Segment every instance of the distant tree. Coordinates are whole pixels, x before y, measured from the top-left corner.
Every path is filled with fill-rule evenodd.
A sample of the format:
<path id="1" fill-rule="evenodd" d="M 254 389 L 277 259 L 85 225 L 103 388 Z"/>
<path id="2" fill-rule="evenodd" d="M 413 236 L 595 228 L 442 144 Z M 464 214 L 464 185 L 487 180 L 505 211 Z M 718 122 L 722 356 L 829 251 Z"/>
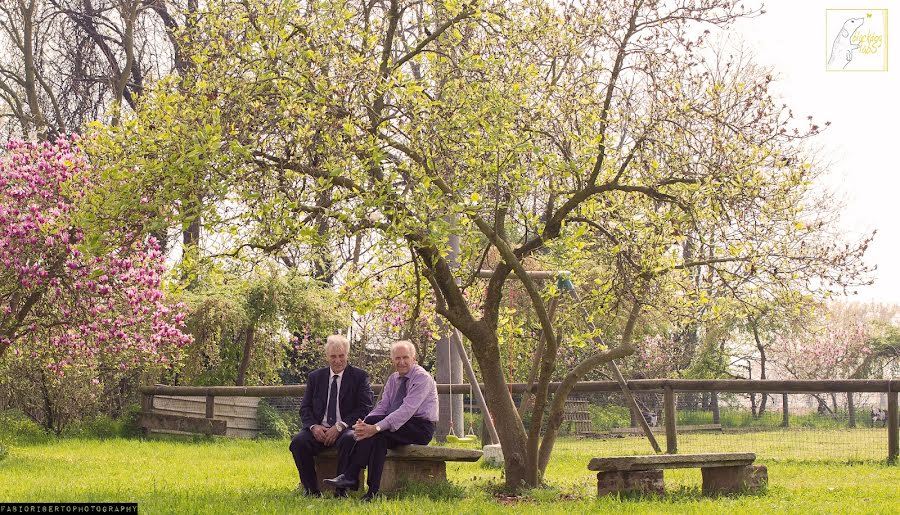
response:
<path id="1" fill-rule="evenodd" d="M 890 361 L 898 357 L 897 333 L 899 328 L 891 323 L 898 311 L 897 307 L 858 303 L 836 302 L 822 307 L 816 311 L 808 322 L 794 327 L 779 334 L 773 346 L 774 361 L 791 376 L 801 379 L 839 379 L 871 377 Z"/>
<path id="2" fill-rule="evenodd" d="M 304 377 L 310 366 L 318 366 L 323 359 L 322 345 L 328 335 L 345 330 L 350 324 L 348 305 L 340 301 L 337 293 L 295 273 L 257 273 L 247 279 L 217 273 L 214 280 L 208 280 L 195 289 L 183 294 L 188 307 L 186 319 L 187 329 L 194 341 L 186 347 L 181 377 L 193 384 L 270 384 L 278 372 L 286 369 Z"/>

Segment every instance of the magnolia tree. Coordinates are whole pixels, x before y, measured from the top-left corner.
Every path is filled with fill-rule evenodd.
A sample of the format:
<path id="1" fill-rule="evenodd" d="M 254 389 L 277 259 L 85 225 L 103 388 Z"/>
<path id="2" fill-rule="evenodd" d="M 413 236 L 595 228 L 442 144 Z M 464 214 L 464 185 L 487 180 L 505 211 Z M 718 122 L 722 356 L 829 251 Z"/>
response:
<path id="1" fill-rule="evenodd" d="M 38 363 L 50 373 L 61 376 L 74 367 L 123 371 L 151 364 L 170 364 L 179 349 L 191 340 L 181 331 L 184 316 L 179 305 L 168 305 L 161 289 L 165 261 L 154 239 L 142 241 L 133 234 L 113 233 L 86 237 L 79 220 L 79 204 L 92 188 L 92 171 L 74 140 L 60 139 L 53 143 L 9 142 L 0 161 L 0 262 L 4 263 L 0 277 L 0 358 L 12 354 L 33 364 Z"/>
<path id="2" fill-rule="evenodd" d="M 789 111 L 769 96 L 770 77 L 742 56 L 714 55 L 706 44 L 707 33 L 725 28 L 738 17 L 757 14 L 732 1 L 558 3 L 531 1 L 335 2 L 310 6 L 293 0 L 232 2 L 210 1 L 183 47 L 194 65 L 179 81 L 163 81 L 123 125 L 96 131 L 98 158 L 111 149 L 128 149 L 107 162 L 110 172 L 151 186 L 150 171 L 169 161 L 170 184 L 201 188 L 208 232 L 229 235 L 230 257 L 284 256 L 300 246 L 334 243 L 335 253 L 354 240 L 358 266 L 344 277 L 349 289 L 388 277 L 400 278 L 414 305 L 425 302 L 470 341 L 504 451 L 507 486 L 539 485 L 562 421 L 565 398 L 579 379 L 609 360 L 635 353 L 630 341 L 643 311 L 684 312 L 724 296 L 744 303 L 782 289 L 830 290 L 856 278 L 866 242 L 845 245 L 826 233 L 828 226 L 817 219 L 810 186 L 823 170 L 808 158 L 801 142 L 819 131 L 816 125 L 796 126 Z M 519 283 L 544 341 L 536 357 L 534 413 L 526 426 L 508 392 L 500 336 L 521 334 L 503 300 L 513 279 Z M 562 385 L 552 397 L 548 386 L 557 369 L 561 338 L 549 315 L 548 302 L 561 293 L 554 282 L 541 284 L 527 273 L 532 269 L 571 270 L 588 314 L 573 308 L 568 338 L 589 350 L 562 372 Z M 181 193 L 149 188 L 131 190 L 134 200 Z M 494 270 L 489 280 L 477 277 L 482 267 Z M 157 142 L 178 142 L 162 154 Z M 183 177 L 216 178 L 212 181 L 184 181 Z M 447 242 L 459 235 L 459 252 Z M 701 276 L 709 287 L 696 287 Z"/>

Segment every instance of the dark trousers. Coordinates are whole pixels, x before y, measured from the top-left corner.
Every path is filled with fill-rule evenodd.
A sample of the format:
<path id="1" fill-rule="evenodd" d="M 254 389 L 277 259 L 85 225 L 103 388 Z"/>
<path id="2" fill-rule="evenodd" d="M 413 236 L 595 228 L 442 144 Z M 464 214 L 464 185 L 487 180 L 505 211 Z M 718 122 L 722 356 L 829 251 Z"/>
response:
<path id="1" fill-rule="evenodd" d="M 315 468 L 314 457 L 328 447 L 316 440 L 312 433 L 309 429 L 303 429 L 293 438 L 289 447 L 292 454 L 303 486 L 307 492 L 319 492 L 318 480 Z M 355 442 L 352 429 L 348 428 L 339 436 L 334 445 L 338 447 L 338 471 L 343 470 L 347 465 L 350 452 Z"/>
<path id="2" fill-rule="evenodd" d="M 369 438 L 357 441 L 350 455 L 347 468 L 338 468 L 339 471 L 343 470 L 346 478 L 357 478 L 361 469 L 368 467 L 368 474 L 367 481 L 369 492 L 374 493 L 379 491 L 387 450 L 403 445 L 412 444 L 427 445 L 433 437 L 434 431 L 434 423 L 423 418 L 413 417 L 395 431 L 389 431 L 385 430 Z M 368 416 L 364 421 L 369 424 L 374 424 L 382 420 L 386 416 Z"/>

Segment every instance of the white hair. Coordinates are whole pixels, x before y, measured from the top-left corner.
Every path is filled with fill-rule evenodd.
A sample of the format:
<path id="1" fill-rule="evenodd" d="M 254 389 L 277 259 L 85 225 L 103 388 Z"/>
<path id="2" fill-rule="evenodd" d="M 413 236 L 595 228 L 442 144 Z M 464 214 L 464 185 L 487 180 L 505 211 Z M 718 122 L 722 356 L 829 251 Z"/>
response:
<path id="1" fill-rule="evenodd" d="M 416 357 L 416 349 L 412 342 L 408 340 L 399 340 L 391 344 L 390 350 L 392 358 L 394 354 L 394 349 L 401 346 L 405 346 L 410 353 L 412 358 L 415 359 Z"/>
<path id="2" fill-rule="evenodd" d="M 345 353 L 348 354 L 349 352 L 350 344 L 348 340 L 345 336 L 338 334 L 334 334 L 327 337 L 325 346 L 325 350 L 326 354 L 330 351 L 330 349 L 336 345 L 342 346 Z"/>

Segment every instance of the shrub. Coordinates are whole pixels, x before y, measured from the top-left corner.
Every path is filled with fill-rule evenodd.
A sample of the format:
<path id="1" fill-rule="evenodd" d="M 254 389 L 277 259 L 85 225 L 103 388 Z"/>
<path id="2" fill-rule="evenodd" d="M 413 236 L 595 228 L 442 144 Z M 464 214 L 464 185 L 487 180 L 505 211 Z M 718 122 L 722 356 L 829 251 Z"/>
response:
<path id="1" fill-rule="evenodd" d="M 288 431 L 288 436 L 291 437 L 299 432 L 302 428 L 302 421 L 300 417 L 299 412 L 291 412 L 289 413 L 280 413 L 280 415 L 284 421 L 287 427 Z"/>
<path id="2" fill-rule="evenodd" d="M 7 445 L 19 445 L 38 444 L 47 442 L 50 437 L 40 426 L 19 411 L 12 410 L 8 411 L 0 412 L 0 440 L 4 441 Z"/>
<path id="3" fill-rule="evenodd" d="M 257 410 L 257 418 L 260 438 L 288 439 L 292 436 L 288 425 L 282 417 L 271 405 L 264 401 L 260 401 Z"/>
<path id="4" fill-rule="evenodd" d="M 140 404 L 134 403 L 125 407 L 121 417 L 121 436 L 127 438 L 139 438 L 144 436 L 144 431 L 140 424 L 141 407 Z"/>
<path id="5" fill-rule="evenodd" d="M 64 434 L 68 436 L 84 438 L 105 439 L 120 437 L 123 433 L 124 419 L 117 420 L 107 415 L 98 415 L 74 422 L 71 426 Z"/>
<path id="6" fill-rule="evenodd" d="M 613 428 L 630 427 L 630 415 L 628 407 L 611 405 L 605 406 L 589 405 L 588 409 L 591 415 L 592 429 L 595 431 L 604 431 Z"/>

